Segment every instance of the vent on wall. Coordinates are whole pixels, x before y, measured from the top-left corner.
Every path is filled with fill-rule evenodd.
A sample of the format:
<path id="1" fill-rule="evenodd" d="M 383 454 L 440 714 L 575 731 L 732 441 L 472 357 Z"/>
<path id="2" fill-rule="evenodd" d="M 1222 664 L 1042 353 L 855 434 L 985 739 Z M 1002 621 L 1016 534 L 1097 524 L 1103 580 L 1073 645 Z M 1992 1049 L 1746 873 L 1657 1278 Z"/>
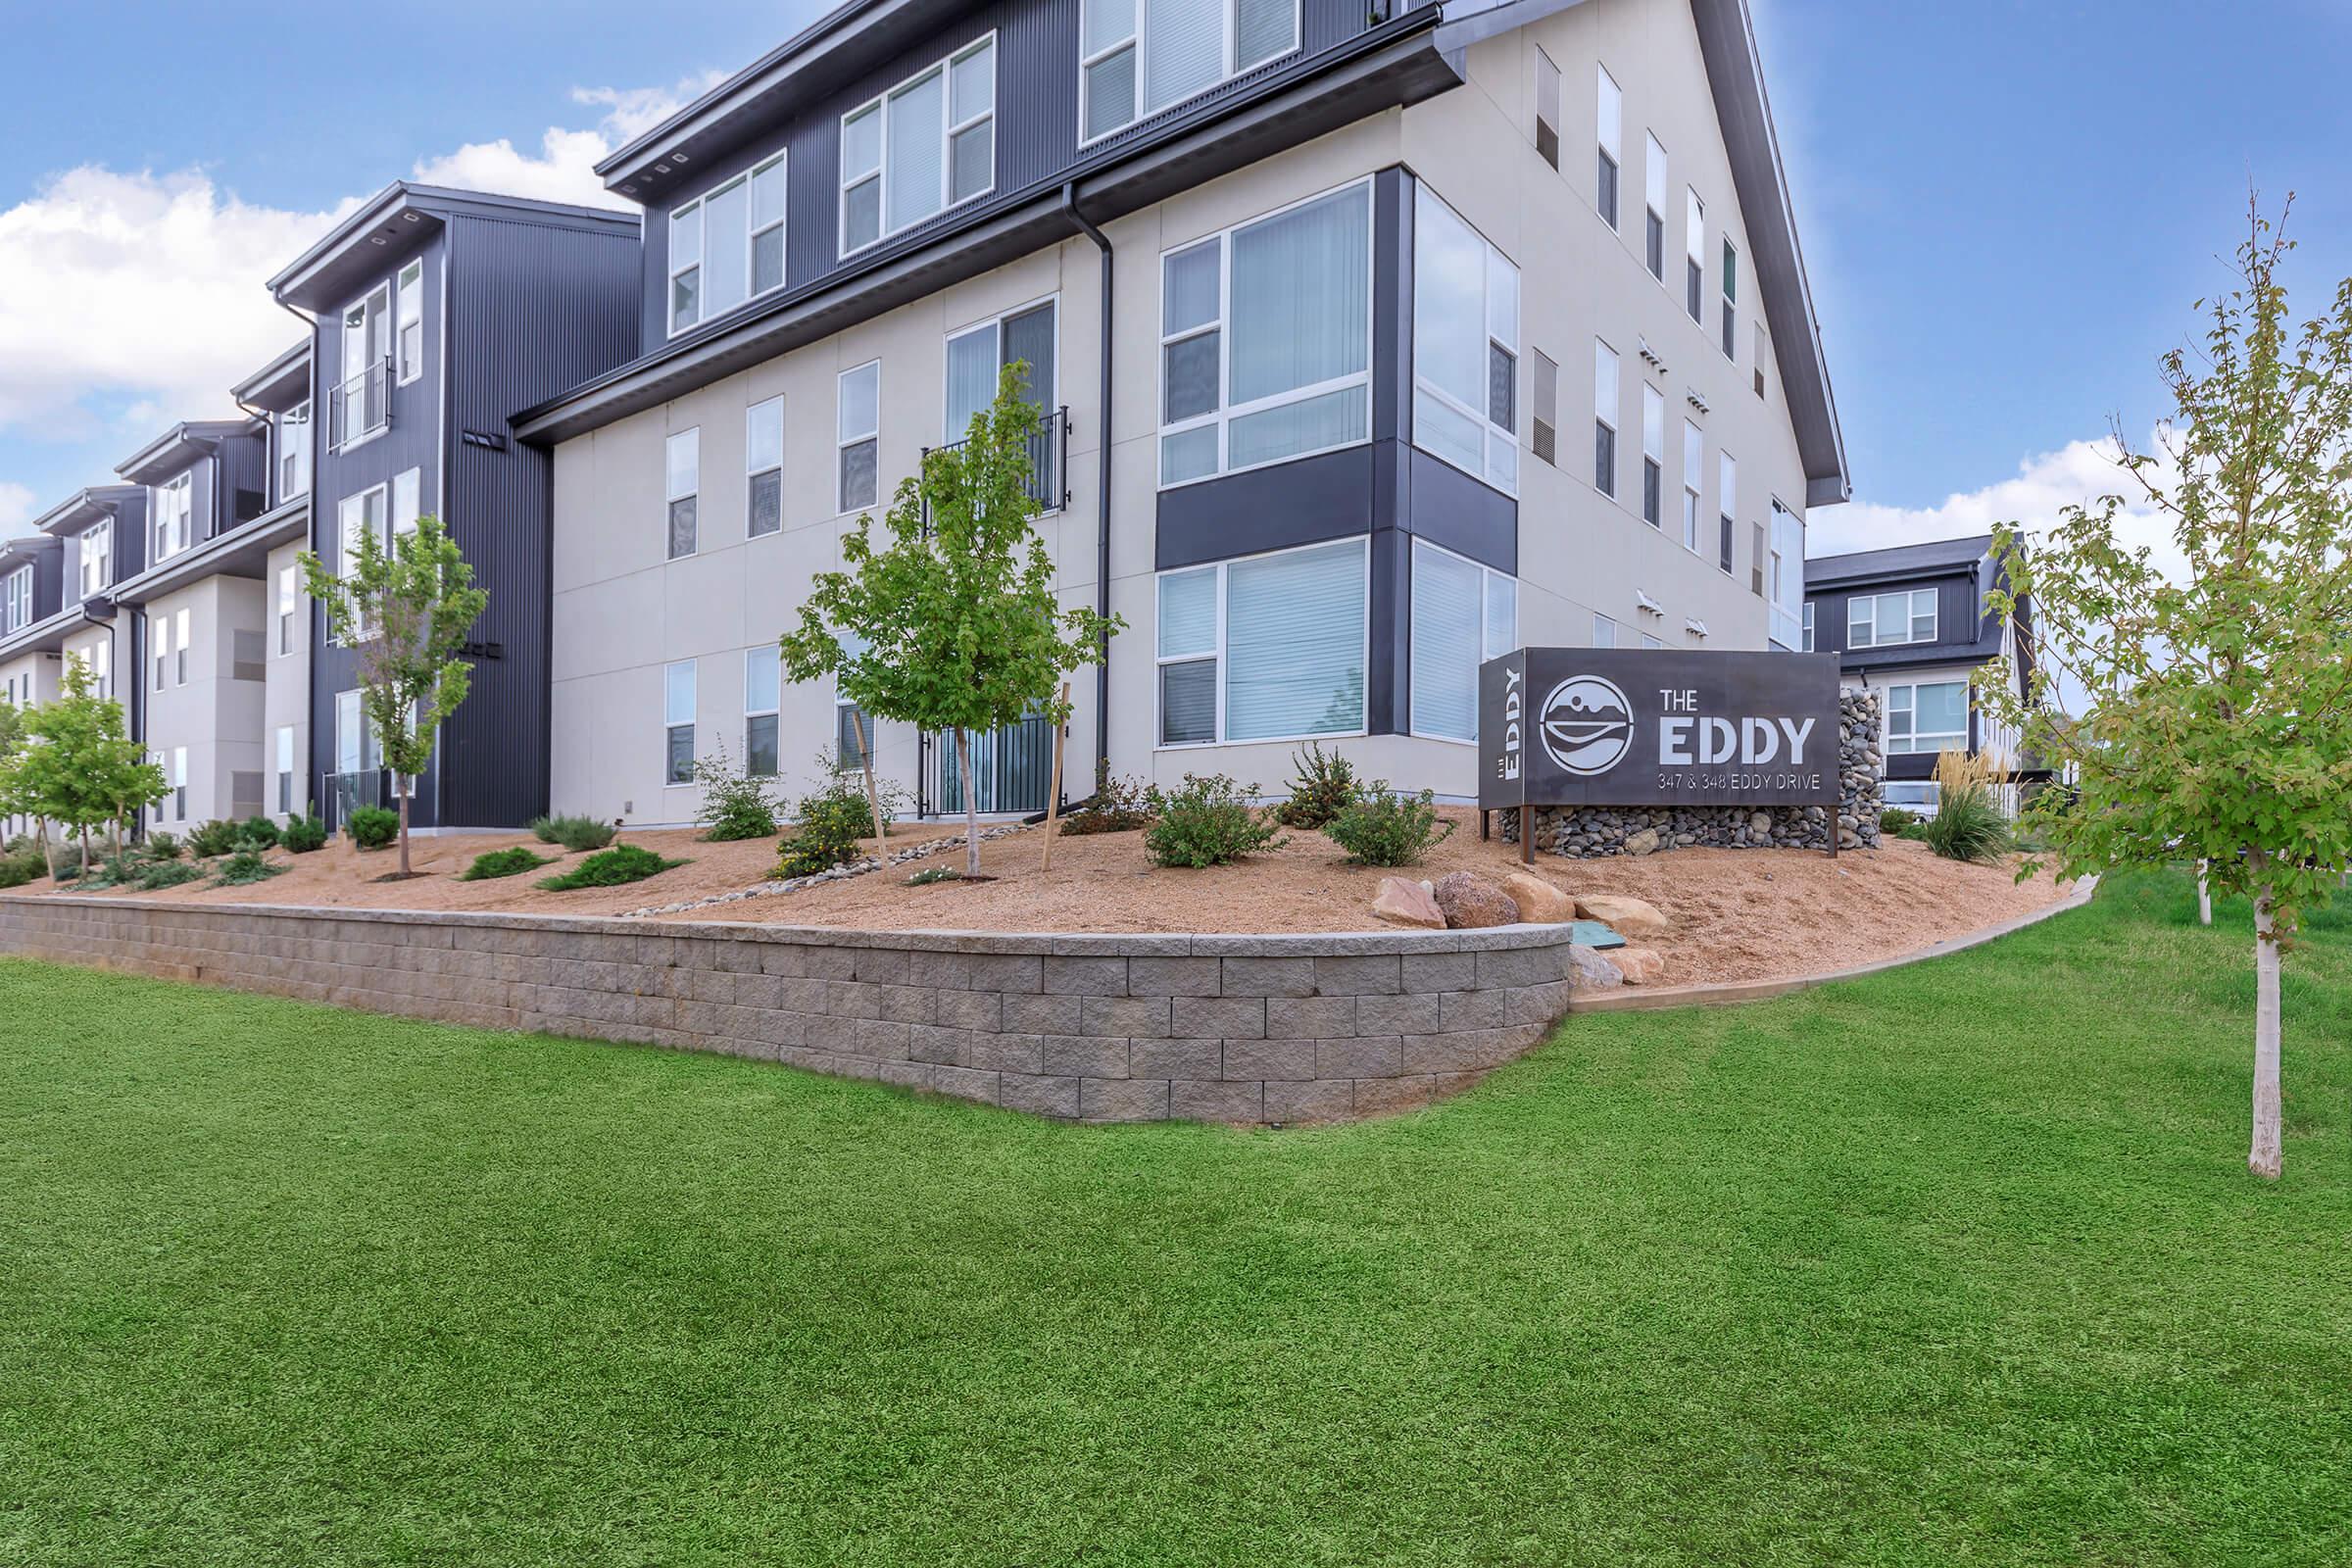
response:
<path id="1" fill-rule="evenodd" d="M 232 632 L 232 678 L 241 681 L 264 681 L 266 677 L 266 650 L 264 636 L 260 631 L 236 630 Z"/>

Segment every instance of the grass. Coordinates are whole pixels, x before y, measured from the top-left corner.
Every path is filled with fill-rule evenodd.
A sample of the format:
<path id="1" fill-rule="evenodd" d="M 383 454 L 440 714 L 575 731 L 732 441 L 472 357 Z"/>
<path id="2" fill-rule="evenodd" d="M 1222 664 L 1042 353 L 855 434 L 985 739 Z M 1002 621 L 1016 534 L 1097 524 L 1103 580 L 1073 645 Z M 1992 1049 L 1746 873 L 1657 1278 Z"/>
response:
<path id="1" fill-rule="evenodd" d="M 2287 963 L 2287 1177 L 2265 1189 L 2242 1169 L 2253 987 L 2245 907 L 2197 930 L 2186 881 L 2118 881 L 2090 907 L 1969 954 L 1746 1008 L 1576 1017 L 1544 1051 L 1432 1114 L 1294 1135 L 1066 1127 L 725 1059 L 456 1030 L 14 960 L 0 968 L 0 1561 L 48 1564 L 1005 1564 L 2343 1563 L 2352 1549 L 2352 921 L 2332 916 Z"/>

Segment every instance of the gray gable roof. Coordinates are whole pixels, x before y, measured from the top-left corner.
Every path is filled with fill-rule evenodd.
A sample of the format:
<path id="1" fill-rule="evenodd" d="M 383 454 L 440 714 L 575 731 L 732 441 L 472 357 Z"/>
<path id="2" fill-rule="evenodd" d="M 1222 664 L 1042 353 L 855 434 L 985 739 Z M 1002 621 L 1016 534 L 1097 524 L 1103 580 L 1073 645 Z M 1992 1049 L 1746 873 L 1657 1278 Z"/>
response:
<path id="1" fill-rule="evenodd" d="M 1877 550 L 1809 558 L 1805 564 L 1807 589 L 1844 582 L 1956 571 L 1973 567 L 1991 554 L 1993 535 L 1985 533 L 1951 539 L 1884 548 Z"/>

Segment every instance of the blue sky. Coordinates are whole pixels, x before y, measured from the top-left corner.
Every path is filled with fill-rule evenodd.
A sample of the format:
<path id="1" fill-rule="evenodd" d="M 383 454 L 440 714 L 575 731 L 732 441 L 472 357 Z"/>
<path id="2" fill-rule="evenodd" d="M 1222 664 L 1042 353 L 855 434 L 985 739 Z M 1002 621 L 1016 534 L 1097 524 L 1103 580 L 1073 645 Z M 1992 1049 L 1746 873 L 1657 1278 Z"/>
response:
<path id="1" fill-rule="evenodd" d="M 2088 448 L 2114 416 L 2141 435 L 2161 412 L 2153 360 L 2190 331 L 2189 303 L 2218 284 L 2252 178 L 2272 200 L 2295 188 L 2304 289 L 2352 272 L 2352 7 L 2341 0 L 2254 0 L 2220 24 L 2211 4 L 2041 1 L 1937 6 L 1840 0 L 1753 0 L 1861 506 L 1816 512 L 1816 548 L 1958 532 L 2077 496 L 2099 481 Z M 297 334 L 258 286 L 344 203 L 415 172 L 556 195 L 580 189 L 584 163 L 712 73 L 743 65 L 816 13 L 814 5 L 662 7 L 581 0 L 562 8 L 419 0 L 393 11 L 301 5 L 153 6 L 89 2 L 14 23 L 0 89 L 0 530 L 88 482 L 173 418 L 220 413 L 224 386 Z"/>

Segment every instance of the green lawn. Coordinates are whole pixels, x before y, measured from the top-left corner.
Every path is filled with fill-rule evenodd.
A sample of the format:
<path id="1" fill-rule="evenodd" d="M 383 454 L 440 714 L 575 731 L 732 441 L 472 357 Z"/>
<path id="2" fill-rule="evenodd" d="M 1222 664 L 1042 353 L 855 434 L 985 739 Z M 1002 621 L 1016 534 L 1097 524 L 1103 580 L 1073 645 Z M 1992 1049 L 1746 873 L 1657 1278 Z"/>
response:
<path id="1" fill-rule="evenodd" d="M 2335 915 L 2287 962 L 2287 1178 L 2264 1189 L 2243 1171 L 2253 984 L 2246 909 L 2197 930 L 2182 880 L 2112 883 L 2091 907 L 1959 956 L 1748 1008 L 1587 1016 L 1469 1097 L 1410 1120 L 1313 1133 L 1072 1128 L 726 1059 L 457 1030 L 9 960 L 0 977 L 0 1564 L 1414 1563 L 2330 1563 L 2352 1560 L 2352 921 Z"/>

